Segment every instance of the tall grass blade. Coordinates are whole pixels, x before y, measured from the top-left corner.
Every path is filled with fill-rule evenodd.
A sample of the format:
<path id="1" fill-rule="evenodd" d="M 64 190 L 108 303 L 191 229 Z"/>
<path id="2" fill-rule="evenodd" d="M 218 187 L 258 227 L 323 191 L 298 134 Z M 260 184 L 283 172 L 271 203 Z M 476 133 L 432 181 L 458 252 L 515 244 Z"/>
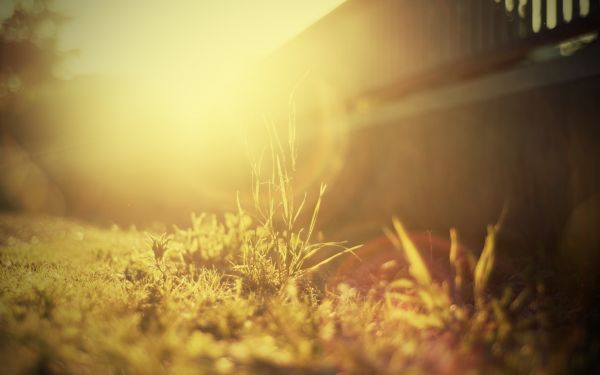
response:
<path id="1" fill-rule="evenodd" d="M 286 190 L 286 184 L 285 177 L 282 170 L 281 163 L 279 156 L 276 157 L 276 162 L 279 178 L 279 186 L 281 193 L 281 200 L 283 205 L 284 213 L 284 217 L 286 221 L 290 219 L 288 203 L 288 198 Z"/>
<path id="2" fill-rule="evenodd" d="M 318 270 L 321 267 L 327 264 L 337 258 L 345 254 L 350 253 L 354 254 L 353 252 L 362 246 L 363 245 L 358 245 L 351 247 L 338 252 L 337 253 L 310 267 L 305 270 L 310 272 Z"/>
<path id="3" fill-rule="evenodd" d="M 305 192 L 304 196 L 294 216 L 292 223 L 295 223 L 297 220 L 305 204 L 307 197 L 307 193 Z"/>
<path id="4" fill-rule="evenodd" d="M 432 283 L 432 279 L 428 269 L 418 250 L 408 235 L 400 221 L 397 218 L 393 218 L 393 224 L 394 228 L 402 246 L 401 246 L 408 261 L 409 265 L 409 271 L 418 283 L 424 286 L 430 286 Z"/>
<path id="5" fill-rule="evenodd" d="M 326 189 L 326 185 L 322 183 L 320 187 L 320 191 L 319 196 L 315 205 L 309 226 L 305 243 L 308 244 L 315 228 L 322 200 L 322 198 L 324 194 Z"/>
<path id="6" fill-rule="evenodd" d="M 489 226 L 487 235 L 482 253 L 475 268 L 474 277 L 474 294 L 477 302 L 480 303 L 483 301 L 484 293 L 486 289 L 494 266 L 495 258 L 495 242 L 497 227 L 493 226 Z"/>
<path id="7" fill-rule="evenodd" d="M 450 265 L 454 274 L 454 286 L 457 291 L 462 290 L 463 286 L 463 272 L 462 266 L 459 260 L 459 253 L 458 237 L 456 229 L 452 228 L 450 231 L 450 240 L 451 242 L 449 256 Z"/>

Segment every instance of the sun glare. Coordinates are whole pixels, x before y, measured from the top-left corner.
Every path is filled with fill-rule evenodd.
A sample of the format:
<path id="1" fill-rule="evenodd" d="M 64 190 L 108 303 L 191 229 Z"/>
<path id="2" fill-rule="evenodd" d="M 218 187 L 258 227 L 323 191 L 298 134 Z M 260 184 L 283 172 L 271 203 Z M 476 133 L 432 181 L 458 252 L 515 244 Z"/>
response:
<path id="1" fill-rule="evenodd" d="M 282 1 L 274 0 L 244 1 L 227 0 L 213 1 L 106 0 L 100 1 L 54 0 L 51 8 L 68 19 L 57 29 L 58 48 L 65 53 L 55 70 L 61 80 L 41 90 L 40 115 L 55 133 L 46 140 L 41 158 L 64 176 L 89 176 L 74 185 L 83 190 L 98 190 L 121 196 L 147 194 L 150 199 L 184 205 L 199 198 L 219 205 L 218 192 L 244 188 L 248 162 L 242 139 L 245 127 L 257 119 L 238 109 L 236 98 L 259 64 L 272 52 L 340 4 L 343 0 Z M 19 4 L 30 7 L 36 2 L 27 0 L 3 2 L 0 8 L 1 19 L 10 17 Z"/>
<path id="2" fill-rule="evenodd" d="M 57 5 L 72 17 L 61 33 L 59 42 L 64 50 L 78 49 L 77 56 L 69 60 L 64 68 L 65 74 L 103 74 L 114 75 L 149 85 L 152 94 L 159 103 L 154 103 L 173 110 L 179 118 L 186 112 L 192 116 L 199 108 L 214 105 L 214 99 L 226 88 L 230 88 L 241 73 L 249 69 L 261 59 L 342 2 L 341 0 L 315 0 L 299 2 L 266 0 L 247 2 L 228 0 L 215 2 L 186 0 L 169 3 L 153 0 L 85 2 L 70 0 L 59 0 Z"/>

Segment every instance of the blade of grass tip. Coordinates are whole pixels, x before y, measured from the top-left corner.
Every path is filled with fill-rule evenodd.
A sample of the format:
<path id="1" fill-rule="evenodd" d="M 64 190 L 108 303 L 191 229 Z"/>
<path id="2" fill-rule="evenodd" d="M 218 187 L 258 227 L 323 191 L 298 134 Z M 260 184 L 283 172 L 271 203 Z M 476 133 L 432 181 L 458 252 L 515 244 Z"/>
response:
<path id="1" fill-rule="evenodd" d="M 240 197 L 240 192 L 238 191 L 236 191 L 236 203 L 237 205 L 238 213 L 240 216 L 244 215 L 244 211 L 241 204 Z"/>
<path id="2" fill-rule="evenodd" d="M 490 278 L 494 266 L 495 256 L 495 246 L 496 226 L 488 226 L 488 232 L 482 253 L 476 265 L 474 275 L 474 292 L 477 299 L 481 300 Z"/>
<path id="3" fill-rule="evenodd" d="M 290 96 L 290 104 L 288 126 L 288 144 L 290 155 L 292 172 L 296 171 L 295 170 L 296 160 L 297 155 L 296 154 L 295 144 L 296 134 L 296 125 L 295 121 L 296 117 L 296 107 L 294 99 L 293 100 L 294 94 L 294 90 Z"/>
<path id="4" fill-rule="evenodd" d="M 324 243 L 319 243 L 315 244 L 306 246 L 303 247 L 303 259 L 306 260 L 310 259 L 313 256 L 319 252 L 323 248 L 331 246 L 330 244 Z"/>
<path id="5" fill-rule="evenodd" d="M 454 274 L 454 286 L 456 290 L 461 290 L 463 286 L 462 274 L 464 270 L 460 263 L 459 256 L 459 252 L 458 237 L 457 232 L 455 228 L 450 228 L 450 239 L 451 243 L 450 246 L 449 259 L 452 270 Z"/>
<path id="6" fill-rule="evenodd" d="M 280 191 L 281 191 L 283 207 L 284 209 L 284 217 L 286 220 L 290 218 L 288 207 L 288 201 L 286 191 L 286 187 L 279 157 L 277 155 L 276 163 L 279 176 Z"/>
<path id="7" fill-rule="evenodd" d="M 260 205 L 260 201 L 261 181 L 260 181 L 262 161 L 263 161 L 265 151 L 264 148 L 258 159 L 251 164 L 252 171 L 253 189 L 252 194 L 253 192 L 254 205 L 258 210 L 262 211 Z"/>
<path id="8" fill-rule="evenodd" d="M 458 268 L 458 243 L 457 232 L 455 228 L 451 228 L 450 231 L 450 242 L 451 240 L 450 246 L 449 259 L 451 264 L 455 270 L 455 272 Z"/>
<path id="9" fill-rule="evenodd" d="M 339 252 L 312 266 L 306 269 L 308 272 L 312 272 L 317 270 L 324 265 L 345 254 L 349 253 L 353 253 L 357 249 L 361 247 L 363 245 L 357 245 Z"/>
<path id="10" fill-rule="evenodd" d="M 400 242 L 398 238 L 389 228 L 385 227 L 384 226 L 383 231 L 386 236 L 390 241 L 394 247 L 395 248 L 399 251 L 402 247 Z"/>
<path id="11" fill-rule="evenodd" d="M 292 233 L 294 224 L 293 221 L 293 217 L 295 210 L 295 200 L 294 185 L 291 183 L 292 179 L 289 175 L 289 173 L 287 169 L 284 164 L 283 168 L 284 176 L 284 182 L 286 185 L 286 192 L 287 192 L 286 196 L 288 200 L 288 216 L 286 219 L 288 233 Z"/>
<path id="12" fill-rule="evenodd" d="M 292 224 L 293 222 L 294 224 L 297 220 L 305 204 L 307 197 L 307 193 L 305 192 L 304 196 L 294 216 Z"/>
<path id="13" fill-rule="evenodd" d="M 426 265 L 420 255 L 418 250 L 406 232 L 400 221 L 396 218 L 393 219 L 393 224 L 403 248 L 409 264 L 409 271 L 416 281 L 425 286 L 431 285 L 432 281 L 430 274 Z"/>
<path id="14" fill-rule="evenodd" d="M 276 180 L 277 182 L 276 175 L 276 163 L 275 152 L 274 154 L 272 143 L 271 145 L 271 156 L 272 160 L 271 173 L 271 177 L 268 185 L 269 187 L 269 192 L 271 191 L 271 187 L 276 185 Z"/>
<path id="15" fill-rule="evenodd" d="M 317 201 L 313 210 L 313 212 L 309 226 L 309 228 L 305 242 L 307 245 L 309 242 L 315 227 L 319 212 L 322 199 L 326 189 L 326 185 L 322 183 L 320 187 L 320 192 Z"/>
<path id="16" fill-rule="evenodd" d="M 273 199 L 269 198 L 268 203 L 268 209 L 267 222 L 269 225 L 269 227 L 272 227 L 273 218 L 275 214 L 275 210 L 274 203 Z"/>
<path id="17" fill-rule="evenodd" d="M 328 247 L 336 247 L 342 249 L 346 249 L 342 242 L 326 242 L 324 243 L 319 243 L 311 245 L 305 247 L 305 254 L 303 257 L 306 261 L 315 255 L 322 249 Z M 353 252 L 352 254 L 361 261 L 363 260 L 359 257 Z M 360 244 L 355 246 L 358 248 L 364 245 Z"/>

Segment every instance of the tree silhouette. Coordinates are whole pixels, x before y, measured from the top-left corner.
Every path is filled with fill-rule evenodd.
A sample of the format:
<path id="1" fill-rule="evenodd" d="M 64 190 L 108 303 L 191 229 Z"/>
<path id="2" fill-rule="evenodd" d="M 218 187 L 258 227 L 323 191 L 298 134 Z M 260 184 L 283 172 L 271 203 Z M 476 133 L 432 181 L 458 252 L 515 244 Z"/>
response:
<path id="1" fill-rule="evenodd" d="M 29 91 L 54 79 L 53 69 L 62 57 L 57 48 L 57 31 L 66 18 L 51 8 L 51 2 L 47 0 L 36 0 L 28 6 L 18 2 L 12 15 L 3 21 L 0 28 L 0 102 L 4 106 L 14 104 L 10 101 L 20 98 Z"/>
<path id="2" fill-rule="evenodd" d="M 64 55 L 57 49 L 57 33 L 66 18 L 51 8 L 52 0 L 35 0 L 27 3 L 17 1 L 11 15 L 1 21 L 0 28 L 0 175 L 0 207 L 12 209 L 44 210 L 51 199 L 48 192 L 53 185 L 34 155 L 34 148 L 30 144 L 33 139 L 43 137 L 46 130 L 33 115 L 36 95 L 41 89 L 58 80 L 52 72 Z M 35 185 L 37 190 L 32 190 Z"/>

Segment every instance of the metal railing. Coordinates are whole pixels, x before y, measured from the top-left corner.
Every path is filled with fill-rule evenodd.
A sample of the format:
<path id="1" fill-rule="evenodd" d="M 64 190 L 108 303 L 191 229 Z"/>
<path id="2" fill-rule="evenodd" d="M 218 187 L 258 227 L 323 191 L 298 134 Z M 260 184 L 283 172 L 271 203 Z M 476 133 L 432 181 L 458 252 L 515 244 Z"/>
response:
<path id="1" fill-rule="evenodd" d="M 270 98 L 287 97 L 290 89 L 309 71 L 312 79 L 322 85 L 334 88 L 344 107 L 351 111 L 392 100 L 406 94 L 463 81 L 467 78 L 501 71 L 523 60 L 539 47 L 558 43 L 600 29 L 600 0 L 348 0 L 338 8 L 317 22 L 265 60 L 257 76 L 271 82 L 271 86 L 261 85 L 261 93 L 270 92 Z M 304 112 L 317 113 L 319 106 L 318 101 L 306 100 Z"/>
<path id="2" fill-rule="evenodd" d="M 412 7 L 413 19 L 422 19 L 420 33 L 427 41 L 422 49 L 446 51 L 445 58 L 464 57 L 483 52 L 492 51 L 533 37 L 537 38 L 560 30 L 569 28 L 592 15 L 597 15 L 600 8 L 600 1 L 595 0 L 455 0 L 426 0 L 404 6 L 405 10 Z M 433 47 L 430 43 L 438 45 Z"/>
<path id="3" fill-rule="evenodd" d="M 389 88 L 372 90 L 372 94 L 379 97 L 395 96 L 433 83 L 486 71 L 518 59 L 537 47 L 558 42 L 599 28 L 600 24 L 600 0 L 414 0 L 384 1 L 387 14 L 382 17 L 382 27 L 388 28 L 383 34 L 397 34 L 389 55 L 382 57 L 382 68 L 389 71 L 388 77 L 394 77 L 394 84 Z M 383 13 L 380 8 L 378 18 Z"/>

